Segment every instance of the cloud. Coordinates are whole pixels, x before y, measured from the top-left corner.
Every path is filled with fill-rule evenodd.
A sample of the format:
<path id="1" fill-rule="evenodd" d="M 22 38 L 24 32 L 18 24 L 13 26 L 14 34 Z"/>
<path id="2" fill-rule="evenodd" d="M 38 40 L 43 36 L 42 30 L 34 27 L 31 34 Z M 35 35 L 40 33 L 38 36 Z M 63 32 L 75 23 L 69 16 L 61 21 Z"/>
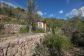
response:
<path id="1" fill-rule="evenodd" d="M 77 9 L 73 9 L 70 14 L 72 16 L 79 16 L 79 11 Z"/>
<path id="2" fill-rule="evenodd" d="M 17 6 L 9 2 L 8 2 L 1 0 L 1 3 L 5 3 L 9 5 L 14 7 L 15 9 Z"/>
<path id="3" fill-rule="evenodd" d="M 13 1 L 13 3 L 3 0 L 0 1 L 2 3 L 8 4 L 8 5 L 13 7 L 16 8 L 18 7 L 23 8 L 23 7 L 18 4 L 17 3 Z M 9 1 L 10 1 L 11 0 L 9 0 Z"/>
<path id="4" fill-rule="evenodd" d="M 73 10 L 65 15 L 68 17 L 80 16 L 79 15 L 79 11 L 77 9 L 73 9 Z"/>
<path id="5" fill-rule="evenodd" d="M 37 14 L 41 16 L 43 16 L 43 12 L 41 11 L 37 11 Z"/>
<path id="6" fill-rule="evenodd" d="M 47 12 L 37 11 L 37 14 L 41 16 L 43 16 L 47 15 Z"/>
<path id="7" fill-rule="evenodd" d="M 54 17 L 54 14 L 50 14 L 49 17 Z"/>
<path id="8" fill-rule="evenodd" d="M 62 10 L 60 10 L 59 13 L 62 14 L 65 12 Z"/>
<path id="9" fill-rule="evenodd" d="M 79 11 L 82 17 L 84 17 L 84 6 L 80 8 Z"/>
<path id="10" fill-rule="evenodd" d="M 70 12 L 65 15 L 68 17 L 72 17 L 79 16 L 84 17 L 84 6 L 78 9 L 74 9 Z"/>

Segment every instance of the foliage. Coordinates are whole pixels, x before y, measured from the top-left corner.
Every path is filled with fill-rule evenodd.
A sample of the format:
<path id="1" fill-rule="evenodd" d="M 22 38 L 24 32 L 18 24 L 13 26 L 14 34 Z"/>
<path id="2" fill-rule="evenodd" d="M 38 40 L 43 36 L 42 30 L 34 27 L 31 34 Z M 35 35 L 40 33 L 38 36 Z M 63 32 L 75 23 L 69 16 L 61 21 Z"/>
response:
<path id="1" fill-rule="evenodd" d="M 43 19 L 45 20 L 47 24 L 47 28 L 49 29 L 46 30 L 53 32 L 51 33 L 55 34 L 55 31 L 58 27 L 59 29 L 62 28 L 63 25 L 65 21 L 61 19 L 51 18 L 45 18 L 47 19 Z"/>
<path id="2" fill-rule="evenodd" d="M 36 23 L 32 23 L 32 30 L 35 31 L 37 27 L 37 24 Z"/>
<path id="3" fill-rule="evenodd" d="M 51 56 L 57 56 L 55 55 L 59 56 L 62 56 L 64 52 L 65 51 L 72 47 L 72 46 L 71 42 L 69 38 L 65 36 L 60 34 L 61 35 L 58 34 L 54 34 L 56 35 L 51 35 L 47 36 L 44 42 L 44 45 L 45 43 L 50 50 L 50 52 Z"/>
<path id="4" fill-rule="evenodd" d="M 64 21 L 65 20 L 58 19 L 54 19 L 52 18 L 48 19 L 50 18 L 44 20 L 47 22 L 48 26 L 49 27 L 53 28 L 54 27 L 61 27 L 63 25 Z"/>
<path id="5" fill-rule="evenodd" d="M 7 6 L 7 8 L 4 4 L 5 7 L 1 7 L 0 10 L 0 14 L 6 15 L 9 16 L 14 16 L 14 14 L 12 10 L 12 7 Z"/>
<path id="6" fill-rule="evenodd" d="M 83 33 L 84 33 L 84 21 L 81 21 L 79 25 L 79 31 Z"/>
<path id="7" fill-rule="evenodd" d="M 44 29 L 37 29 L 32 32 L 36 33 L 44 33 L 45 32 Z"/>
<path id="8" fill-rule="evenodd" d="M 79 32 L 83 32 L 84 30 L 84 25 L 83 27 L 84 23 L 84 21 L 80 18 L 82 17 L 74 17 L 72 18 L 71 18 L 67 20 L 66 21 L 63 27 L 63 29 L 64 33 L 70 35 L 70 36 L 74 33 L 72 32 L 78 31 Z"/>
<path id="9" fill-rule="evenodd" d="M 83 36 L 84 32 L 84 22 L 81 17 L 74 17 L 68 20 L 67 21 L 67 22 L 64 27 L 64 30 L 65 34 L 66 34 L 72 38 L 72 41 L 75 45 L 84 46 L 83 42 L 84 44 L 84 34 Z"/>
<path id="10" fill-rule="evenodd" d="M 21 27 L 20 29 L 20 33 L 27 33 L 28 32 L 28 28 L 26 27 Z"/>
<path id="11" fill-rule="evenodd" d="M 41 43 L 42 44 L 37 44 L 37 45 L 34 50 L 34 52 L 32 56 L 50 56 L 49 53 L 48 48 Z"/>
<path id="12" fill-rule="evenodd" d="M 78 46 L 84 46 L 84 33 L 74 32 L 72 36 L 72 39 L 71 39 L 74 44 Z"/>
<path id="13" fill-rule="evenodd" d="M 5 3 L 0 3 L 3 4 L 3 7 L 0 7 L 0 14 L 5 15 L 10 17 L 14 17 L 18 19 L 20 19 L 23 14 L 25 14 L 25 11 L 24 9 L 20 8 L 19 7 L 15 8 Z M 26 16 L 27 15 L 25 15 L 25 16 Z"/>
<path id="14" fill-rule="evenodd" d="M 9 17 L 6 17 L 4 21 L 5 22 L 11 22 L 13 20 Z"/>
<path id="15" fill-rule="evenodd" d="M 39 46 L 36 47 L 35 52 L 37 53 L 34 53 L 38 56 L 63 56 L 64 55 L 64 51 L 69 50 L 69 48 L 71 48 L 73 46 L 69 38 L 63 35 L 55 34 L 56 35 L 51 34 L 53 35 L 49 35 L 45 36 L 44 40 L 42 42 Z M 40 52 L 40 50 L 41 50 L 41 51 Z M 45 53 L 44 54 L 44 52 L 45 52 Z"/>
<path id="16" fill-rule="evenodd" d="M 22 9 L 18 7 L 14 9 L 14 12 L 15 16 L 17 19 L 18 21 L 20 19 L 22 15 L 20 14 L 24 14 L 24 10 L 23 12 Z"/>
<path id="17" fill-rule="evenodd" d="M 0 34 L 4 33 L 4 30 L 3 32 L 4 28 L 4 24 L 0 24 Z"/>
<path id="18" fill-rule="evenodd" d="M 16 22 L 17 24 L 26 25 L 27 22 L 25 20 L 19 19 L 21 20 L 16 20 Z"/>
<path id="19" fill-rule="evenodd" d="M 63 35 L 56 34 L 54 35 L 50 35 L 46 36 L 45 42 L 44 43 L 48 45 L 46 46 L 53 46 L 57 48 L 63 49 L 67 49 L 71 47 L 72 45 L 69 38 Z"/>

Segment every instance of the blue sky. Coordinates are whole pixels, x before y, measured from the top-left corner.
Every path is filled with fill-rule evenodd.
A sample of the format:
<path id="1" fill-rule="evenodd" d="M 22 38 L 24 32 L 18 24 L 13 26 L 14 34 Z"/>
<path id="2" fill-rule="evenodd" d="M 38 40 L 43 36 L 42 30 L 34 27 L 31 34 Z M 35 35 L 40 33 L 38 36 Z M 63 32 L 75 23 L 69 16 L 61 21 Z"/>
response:
<path id="1" fill-rule="evenodd" d="M 84 6 L 84 0 L 36 0 L 36 5 L 38 9 L 38 14 L 39 14 L 44 17 L 49 17 L 62 18 L 66 18 L 66 14 L 70 12 L 71 10 L 80 8 L 80 7 Z M 10 3 L 11 5 L 18 6 L 24 8 L 28 7 L 27 6 L 27 0 L 2 0 L 3 1 Z M 0 0 L 0 1 L 1 1 L 1 0 Z"/>

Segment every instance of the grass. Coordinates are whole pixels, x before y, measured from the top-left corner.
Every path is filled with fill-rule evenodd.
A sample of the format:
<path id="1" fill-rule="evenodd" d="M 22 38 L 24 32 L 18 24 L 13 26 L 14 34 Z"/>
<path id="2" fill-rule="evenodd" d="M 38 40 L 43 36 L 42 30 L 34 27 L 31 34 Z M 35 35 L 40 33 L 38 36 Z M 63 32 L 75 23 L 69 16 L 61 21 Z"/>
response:
<path id="1" fill-rule="evenodd" d="M 37 29 L 32 32 L 36 33 L 44 33 L 46 31 L 43 29 Z"/>
<path id="2" fill-rule="evenodd" d="M 45 37 L 41 44 L 39 46 L 38 44 L 36 48 L 35 49 L 35 54 L 33 55 L 42 56 L 63 56 L 65 52 L 66 50 L 67 52 L 70 48 L 74 47 L 73 46 L 69 38 L 64 35 L 60 34 L 50 34 L 46 36 Z"/>
<path id="3" fill-rule="evenodd" d="M 20 29 L 20 33 L 27 33 L 29 31 L 27 27 L 21 27 Z"/>
<path id="4" fill-rule="evenodd" d="M 60 34 L 55 34 L 53 35 L 47 35 L 45 39 L 44 44 L 46 44 L 48 46 L 57 47 L 55 48 L 64 49 L 68 49 L 73 46 L 71 43 L 70 39 L 68 39 L 70 38 Z"/>

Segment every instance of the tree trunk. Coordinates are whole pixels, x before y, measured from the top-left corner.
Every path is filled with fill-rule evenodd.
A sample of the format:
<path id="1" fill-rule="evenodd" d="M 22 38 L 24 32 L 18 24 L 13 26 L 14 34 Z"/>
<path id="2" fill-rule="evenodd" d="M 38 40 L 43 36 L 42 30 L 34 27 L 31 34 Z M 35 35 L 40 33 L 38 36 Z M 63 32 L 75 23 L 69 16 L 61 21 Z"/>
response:
<path id="1" fill-rule="evenodd" d="M 33 33 L 32 32 L 32 23 L 30 23 L 29 26 L 29 34 Z"/>

